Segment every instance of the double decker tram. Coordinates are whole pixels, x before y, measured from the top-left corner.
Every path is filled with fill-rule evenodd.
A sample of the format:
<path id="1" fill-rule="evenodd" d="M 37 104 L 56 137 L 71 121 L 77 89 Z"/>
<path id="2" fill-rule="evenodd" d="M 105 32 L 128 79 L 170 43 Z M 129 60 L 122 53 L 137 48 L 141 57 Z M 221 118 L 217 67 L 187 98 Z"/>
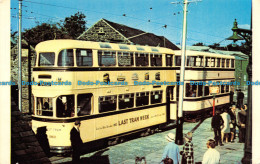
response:
<path id="1" fill-rule="evenodd" d="M 104 141 L 108 139 L 145 129 L 154 129 L 161 125 L 164 125 L 176 119 L 176 106 L 174 94 L 176 84 L 172 83 L 165 84 L 164 82 L 176 82 L 176 72 L 174 68 L 174 51 L 166 48 L 145 46 L 118 44 L 73 40 L 52 40 L 39 43 L 36 47 L 37 56 L 36 60 L 36 64 L 33 70 L 33 81 L 37 84 L 32 86 L 32 91 L 34 98 L 34 112 L 32 118 L 32 128 L 36 134 L 38 128 L 46 126 L 51 152 L 56 153 L 63 153 L 71 151 L 70 132 L 74 124 L 75 120 L 81 120 L 81 125 L 80 130 L 83 143 L 89 144 L 90 143 Z"/>
<path id="2" fill-rule="evenodd" d="M 184 86 L 183 112 L 184 119 L 187 121 L 191 121 L 193 122 L 212 115 L 213 99 L 213 95 L 211 95 L 209 89 L 210 85 L 214 85 L 219 87 L 219 93 L 215 97 L 215 106 L 217 110 L 222 110 L 228 105 L 232 102 L 234 90 L 234 85 L 241 85 L 235 81 L 235 57 L 233 56 L 213 53 L 207 52 L 196 51 L 192 51 L 186 50 L 186 58 Z M 181 62 L 181 51 L 174 51 L 175 55 L 175 65 L 177 68 L 176 72 L 177 74 L 177 81 L 179 81 L 180 68 Z M 176 96 L 178 100 L 178 91 Z M 178 86 L 175 88 L 178 90 Z"/>

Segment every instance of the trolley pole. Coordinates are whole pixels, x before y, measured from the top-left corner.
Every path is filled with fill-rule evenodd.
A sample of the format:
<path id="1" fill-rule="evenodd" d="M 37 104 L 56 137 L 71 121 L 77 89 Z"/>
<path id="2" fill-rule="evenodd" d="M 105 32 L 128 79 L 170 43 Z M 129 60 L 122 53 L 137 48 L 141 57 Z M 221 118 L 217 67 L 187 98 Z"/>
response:
<path id="1" fill-rule="evenodd" d="M 22 49 L 21 38 L 22 40 L 21 35 L 22 19 L 22 0 L 19 0 L 19 37 L 18 41 L 19 39 L 18 48 L 18 57 L 19 55 L 18 62 L 18 81 L 19 97 L 18 95 L 19 99 L 19 110 L 22 111 L 22 61 L 21 63 L 22 56 L 21 58 L 22 54 L 21 51 Z"/>
<path id="2" fill-rule="evenodd" d="M 183 15 L 184 13 L 183 20 L 183 25 L 182 40 L 181 61 L 180 78 L 180 83 L 178 107 L 177 127 L 176 130 L 176 144 L 181 145 L 183 144 L 183 104 L 184 88 L 185 62 L 186 44 L 187 22 L 186 17 L 187 19 L 187 7 L 188 3 L 187 0 L 184 0 L 184 4 Z"/>

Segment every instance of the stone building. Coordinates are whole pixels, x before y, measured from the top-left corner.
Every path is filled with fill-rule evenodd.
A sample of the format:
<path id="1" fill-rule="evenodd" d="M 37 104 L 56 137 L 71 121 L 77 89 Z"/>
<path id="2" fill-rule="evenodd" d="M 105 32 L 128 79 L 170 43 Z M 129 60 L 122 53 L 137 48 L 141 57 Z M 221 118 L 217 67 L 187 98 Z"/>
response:
<path id="1" fill-rule="evenodd" d="M 125 25 L 112 22 L 105 19 L 101 19 L 76 39 L 90 41 L 106 42 L 119 43 L 129 44 L 144 45 L 155 46 L 166 47 L 175 50 L 179 50 L 179 48 L 163 36 L 158 36 L 152 33 L 150 33 L 137 29 L 126 26 Z"/>
<path id="2" fill-rule="evenodd" d="M 30 45 L 24 40 L 22 40 L 22 81 L 26 81 L 27 82 L 31 81 L 32 67 L 33 65 L 34 67 L 35 57 L 35 51 L 34 47 Z M 11 95 L 16 104 L 18 104 L 18 79 L 19 75 L 18 68 L 18 58 L 19 60 L 18 51 L 18 45 L 15 45 L 11 50 L 11 81 L 16 83 L 14 84 L 17 84 L 12 86 Z M 30 98 L 31 96 L 31 86 L 29 85 L 22 85 L 22 112 L 25 113 L 29 113 L 30 111 L 31 106 L 32 102 Z"/>

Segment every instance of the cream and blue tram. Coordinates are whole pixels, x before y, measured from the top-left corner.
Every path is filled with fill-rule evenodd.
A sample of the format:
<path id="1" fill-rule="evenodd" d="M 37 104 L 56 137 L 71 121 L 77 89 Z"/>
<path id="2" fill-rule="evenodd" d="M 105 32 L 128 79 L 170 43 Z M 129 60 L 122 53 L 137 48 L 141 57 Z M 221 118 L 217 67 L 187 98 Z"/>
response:
<path id="1" fill-rule="evenodd" d="M 215 97 L 215 108 L 221 110 L 232 103 L 232 98 L 234 91 L 234 85 L 240 85 L 235 80 L 235 58 L 234 56 L 198 51 L 194 51 L 186 50 L 186 58 L 184 86 L 183 116 L 186 121 L 195 121 L 205 117 L 208 115 L 212 115 L 213 99 L 213 95 L 210 94 L 209 87 L 211 85 L 215 85 L 219 86 L 219 93 Z M 179 77 L 181 61 L 181 51 L 174 51 L 175 55 L 175 61 L 177 81 L 179 81 Z M 175 96 L 176 100 L 178 99 L 178 91 L 177 92 L 177 96 Z M 177 85 L 176 90 L 179 90 Z"/>
<path id="2" fill-rule="evenodd" d="M 73 40 L 52 40 L 39 43 L 36 47 L 37 55 L 35 67 L 33 69 L 33 80 L 35 85 L 32 86 L 32 91 L 34 98 L 34 112 L 32 118 L 32 127 L 35 133 L 37 133 L 37 129 L 46 126 L 51 152 L 60 153 L 64 153 L 70 151 L 70 131 L 77 119 L 81 120 L 81 137 L 84 143 L 91 143 L 97 141 L 105 140 L 113 137 L 148 128 L 155 128 L 176 119 L 176 104 L 171 103 L 174 98 L 174 91 L 176 79 L 176 71 L 173 69 L 174 65 L 174 52 L 167 48 L 97 42 Z"/>

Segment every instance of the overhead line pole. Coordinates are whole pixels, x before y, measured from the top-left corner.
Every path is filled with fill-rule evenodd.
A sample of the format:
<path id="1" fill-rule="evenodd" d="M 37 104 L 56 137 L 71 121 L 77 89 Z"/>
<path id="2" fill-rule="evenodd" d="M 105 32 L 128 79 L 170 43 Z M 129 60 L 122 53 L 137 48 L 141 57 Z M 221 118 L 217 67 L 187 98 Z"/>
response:
<path id="1" fill-rule="evenodd" d="M 201 0 L 191 1 L 184 0 L 183 5 L 184 3 L 183 14 L 183 24 L 182 39 L 181 58 L 180 78 L 179 94 L 178 109 L 177 119 L 176 138 L 176 144 L 181 145 L 183 144 L 183 120 L 184 122 L 183 115 L 183 103 L 184 89 L 185 65 L 186 47 L 186 43 L 187 25 L 187 5 L 192 2 L 197 2 Z M 172 2 L 172 4 L 178 4 L 181 2 Z"/>
<path id="2" fill-rule="evenodd" d="M 22 20 L 22 0 L 19 0 L 19 37 L 18 41 L 19 39 L 18 48 L 18 57 L 19 55 L 18 60 L 18 85 L 19 95 L 18 93 L 19 100 L 18 105 L 19 103 L 19 110 L 22 111 L 22 61 L 21 63 L 22 56 L 21 58 L 22 54 L 21 52 L 22 48 L 22 43 L 21 39 L 22 40 L 21 36 Z"/>

